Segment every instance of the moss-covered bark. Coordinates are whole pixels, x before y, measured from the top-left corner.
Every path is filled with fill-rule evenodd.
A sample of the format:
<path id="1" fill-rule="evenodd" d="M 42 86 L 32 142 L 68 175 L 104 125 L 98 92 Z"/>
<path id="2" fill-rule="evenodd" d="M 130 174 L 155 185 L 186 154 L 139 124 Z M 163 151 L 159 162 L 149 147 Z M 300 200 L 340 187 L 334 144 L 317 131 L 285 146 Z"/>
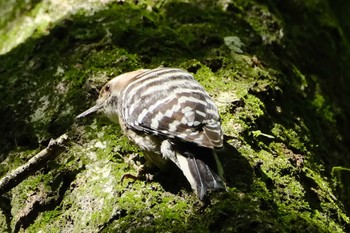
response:
<path id="1" fill-rule="evenodd" d="M 118 1 L 0 1 L 4 16 L 0 22 L 0 75 L 0 176 L 4 176 L 13 169 L 24 163 L 48 143 L 49 139 L 68 132 L 70 141 L 66 151 L 43 167 L 0 198 L 0 231 L 41 232 L 331 232 L 350 232 L 350 192 L 349 163 L 350 76 L 347 69 L 350 64 L 349 4 L 344 1 L 309 0 L 305 1 L 256 1 L 252 0 L 210 1 Z M 93 104 L 99 89 L 106 81 L 124 72 L 142 68 L 154 68 L 162 65 L 187 69 L 207 89 L 219 107 L 225 133 L 225 150 L 220 154 L 226 174 L 227 192 L 213 194 L 209 205 L 204 208 L 189 188 L 181 174 L 174 170 L 168 174 L 155 174 L 155 182 L 129 181 L 119 182 L 124 173 L 135 172 L 125 161 L 142 164 L 142 153 L 123 136 L 118 125 L 113 124 L 103 117 L 90 118 L 77 122 L 73 117 Z"/>

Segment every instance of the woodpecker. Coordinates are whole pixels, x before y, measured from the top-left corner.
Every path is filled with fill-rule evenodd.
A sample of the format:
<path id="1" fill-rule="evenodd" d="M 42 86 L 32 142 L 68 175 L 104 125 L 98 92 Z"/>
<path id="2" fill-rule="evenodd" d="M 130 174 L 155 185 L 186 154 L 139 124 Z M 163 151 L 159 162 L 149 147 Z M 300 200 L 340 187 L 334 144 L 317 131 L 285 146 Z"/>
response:
<path id="1" fill-rule="evenodd" d="M 82 118 L 94 112 L 102 112 L 112 121 L 120 124 L 122 130 L 129 139 L 139 146 L 144 153 L 147 167 L 155 166 L 162 170 L 166 168 L 169 161 L 175 163 L 181 170 L 200 200 L 204 200 L 210 190 L 224 189 L 225 185 L 223 181 L 223 169 L 216 152 L 223 147 L 223 135 L 220 118 L 217 108 L 211 98 L 201 85 L 197 82 L 191 74 L 181 69 L 173 68 L 159 68 L 155 69 L 142 69 L 122 74 L 112 79 L 101 89 L 99 97 L 94 106 L 77 116 L 77 118 Z"/>

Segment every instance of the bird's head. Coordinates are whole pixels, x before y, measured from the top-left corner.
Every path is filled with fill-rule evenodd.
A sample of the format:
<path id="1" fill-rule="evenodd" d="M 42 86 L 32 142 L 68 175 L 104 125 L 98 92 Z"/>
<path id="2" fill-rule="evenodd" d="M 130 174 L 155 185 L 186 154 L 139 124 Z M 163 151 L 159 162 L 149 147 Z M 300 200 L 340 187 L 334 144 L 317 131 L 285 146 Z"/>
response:
<path id="1" fill-rule="evenodd" d="M 117 109 L 119 97 L 121 93 L 130 82 L 130 81 L 147 70 L 137 70 L 122 74 L 114 78 L 104 85 L 100 91 L 99 97 L 97 100 L 95 105 L 77 116 L 76 118 L 82 118 L 92 113 L 97 112 L 104 112 L 112 121 L 116 121 L 118 118 L 118 113 Z"/>

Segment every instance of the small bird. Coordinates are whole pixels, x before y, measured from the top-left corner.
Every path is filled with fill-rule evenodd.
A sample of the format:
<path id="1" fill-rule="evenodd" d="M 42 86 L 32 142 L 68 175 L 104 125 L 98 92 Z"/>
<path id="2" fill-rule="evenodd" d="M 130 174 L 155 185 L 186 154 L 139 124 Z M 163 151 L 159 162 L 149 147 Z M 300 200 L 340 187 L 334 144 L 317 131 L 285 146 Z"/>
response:
<path id="1" fill-rule="evenodd" d="M 77 116 L 77 118 L 82 118 L 94 112 L 102 112 L 112 121 L 120 124 L 121 128 L 127 137 L 141 148 L 144 153 L 147 167 L 157 166 L 160 170 L 166 169 L 168 161 L 175 163 L 181 170 L 200 200 L 204 200 L 210 190 L 224 189 L 223 174 L 222 166 L 215 151 L 223 147 L 223 135 L 220 118 L 217 108 L 213 101 L 204 89 L 194 78 L 190 73 L 181 69 L 173 68 L 158 68 L 156 69 L 142 69 L 122 74 L 112 79 L 101 89 L 99 97 L 94 106 Z"/>

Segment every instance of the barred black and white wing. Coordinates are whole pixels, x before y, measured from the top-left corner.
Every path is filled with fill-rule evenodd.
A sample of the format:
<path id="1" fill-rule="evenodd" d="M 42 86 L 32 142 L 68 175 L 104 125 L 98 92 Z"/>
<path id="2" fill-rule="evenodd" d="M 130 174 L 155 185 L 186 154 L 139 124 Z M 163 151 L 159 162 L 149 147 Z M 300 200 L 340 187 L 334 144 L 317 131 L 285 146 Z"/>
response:
<path id="1" fill-rule="evenodd" d="M 133 78 L 123 90 L 120 97 L 122 101 L 119 102 L 119 109 L 122 118 L 127 126 L 135 130 L 178 139 L 188 142 L 191 142 L 203 147 L 212 148 L 220 148 L 223 144 L 223 134 L 221 128 L 220 118 L 216 107 L 209 95 L 205 91 L 201 85 L 194 79 L 192 75 L 185 71 L 180 69 L 168 68 L 157 68 L 159 69 L 147 70 Z"/>

